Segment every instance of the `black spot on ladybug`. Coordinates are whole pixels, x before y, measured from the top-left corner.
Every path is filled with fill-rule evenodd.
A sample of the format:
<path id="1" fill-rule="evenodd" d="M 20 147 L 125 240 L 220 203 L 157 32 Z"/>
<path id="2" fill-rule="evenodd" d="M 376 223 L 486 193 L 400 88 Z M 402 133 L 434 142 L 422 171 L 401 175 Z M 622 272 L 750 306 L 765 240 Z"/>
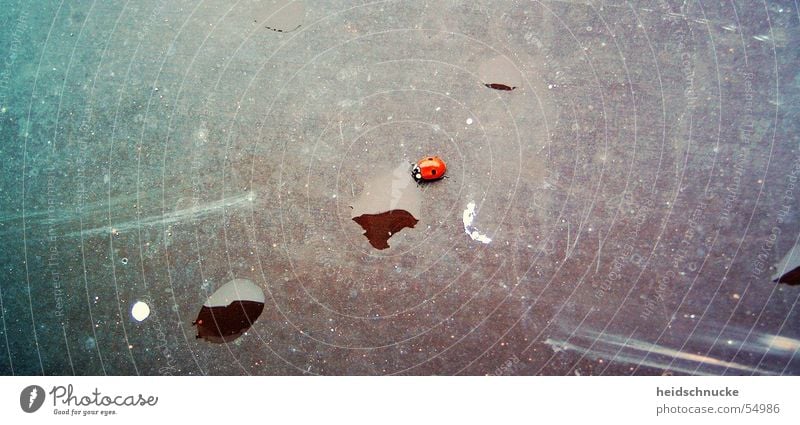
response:
<path id="1" fill-rule="evenodd" d="M 436 175 L 436 170 L 434 169 L 435 170 L 431 170 L 432 175 Z"/>

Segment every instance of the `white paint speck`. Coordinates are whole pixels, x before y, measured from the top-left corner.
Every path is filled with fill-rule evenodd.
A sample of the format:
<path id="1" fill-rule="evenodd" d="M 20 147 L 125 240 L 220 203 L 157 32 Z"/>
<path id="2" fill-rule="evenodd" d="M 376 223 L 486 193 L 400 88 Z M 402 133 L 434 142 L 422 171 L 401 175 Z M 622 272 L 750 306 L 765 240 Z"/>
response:
<path id="1" fill-rule="evenodd" d="M 470 202 L 467 206 L 463 213 L 462 218 L 464 226 L 465 232 L 469 235 L 471 239 L 487 244 L 491 242 L 491 238 L 486 235 L 481 233 L 476 229 L 474 228 L 473 223 L 476 217 L 476 206 L 475 202 Z"/>
<path id="2" fill-rule="evenodd" d="M 471 125 L 473 123 L 473 119 L 471 118 L 467 118 L 466 120 L 466 124 L 469 125 Z"/>
<path id="3" fill-rule="evenodd" d="M 138 301 L 131 307 L 131 315 L 135 320 L 140 322 L 146 319 L 150 314 L 150 309 L 149 305 L 142 301 Z"/>

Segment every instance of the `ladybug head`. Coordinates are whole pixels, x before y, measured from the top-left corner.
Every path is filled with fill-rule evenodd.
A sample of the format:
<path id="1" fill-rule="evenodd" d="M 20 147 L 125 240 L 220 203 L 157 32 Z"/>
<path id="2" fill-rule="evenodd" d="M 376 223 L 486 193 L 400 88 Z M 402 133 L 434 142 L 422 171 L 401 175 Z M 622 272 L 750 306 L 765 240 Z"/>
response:
<path id="1" fill-rule="evenodd" d="M 422 176 L 420 168 L 418 165 L 414 165 L 414 166 L 411 171 L 411 175 L 414 180 L 419 183 L 422 180 Z"/>

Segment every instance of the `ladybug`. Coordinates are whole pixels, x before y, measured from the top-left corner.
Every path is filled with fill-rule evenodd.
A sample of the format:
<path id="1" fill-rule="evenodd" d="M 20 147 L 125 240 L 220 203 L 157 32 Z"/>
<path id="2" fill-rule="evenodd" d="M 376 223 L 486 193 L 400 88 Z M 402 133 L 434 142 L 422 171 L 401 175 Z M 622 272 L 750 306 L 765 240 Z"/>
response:
<path id="1" fill-rule="evenodd" d="M 412 176 L 416 182 L 420 183 L 424 181 L 433 181 L 445 177 L 446 169 L 446 164 L 442 159 L 436 156 L 432 156 L 423 159 L 417 162 L 412 169 Z"/>

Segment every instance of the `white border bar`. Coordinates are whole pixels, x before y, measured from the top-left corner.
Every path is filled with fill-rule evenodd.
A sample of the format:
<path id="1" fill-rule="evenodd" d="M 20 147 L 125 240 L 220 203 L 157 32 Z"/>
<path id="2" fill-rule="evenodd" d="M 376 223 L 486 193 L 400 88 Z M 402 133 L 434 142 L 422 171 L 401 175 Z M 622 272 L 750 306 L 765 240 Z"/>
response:
<path id="1" fill-rule="evenodd" d="M 98 422 L 111 424 L 176 423 L 184 425 L 239 422 L 273 424 L 316 423 L 369 424 L 475 424 L 540 423 L 544 420 L 562 423 L 630 423 L 698 423 L 707 424 L 800 423 L 800 404 L 797 399 L 800 377 L 752 377 L 732 378 L 710 377 L 569 377 L 5 377 L 0 388 L 0 411 L 6 424 Z M 687 413 L 657 414 L 658 407 L 674 408 L 741 406 L 752 405 L 750 413 Z M 42 407 L 34 413 L 25 413 L 20 406 L 21 391 L 31 385 L 42 386 L 46 394 Z M 97 406 L 93 401 L 96 388 L 100 399 L 123 401 L 126 396 L 159 397 L 155 406 L 120 407 L 116 406 Z M 711 397 L 696 396 L 657 395 L 657 390 L 722 390 L 726 388 L 739 394 Z M 54 401 L 53 394 L 73 385 L 73 405 L 65 405 L 63 396 Z M 115 415 L 83 417 L 83 411 L 115 410 Z M 766 413 L 767 404 L 779 406 L 779 413 Z M 74 406 L 85 395 L 91 406 Z M 56 414 L 55 410 L 73 412 L 73 416 Z"/>

